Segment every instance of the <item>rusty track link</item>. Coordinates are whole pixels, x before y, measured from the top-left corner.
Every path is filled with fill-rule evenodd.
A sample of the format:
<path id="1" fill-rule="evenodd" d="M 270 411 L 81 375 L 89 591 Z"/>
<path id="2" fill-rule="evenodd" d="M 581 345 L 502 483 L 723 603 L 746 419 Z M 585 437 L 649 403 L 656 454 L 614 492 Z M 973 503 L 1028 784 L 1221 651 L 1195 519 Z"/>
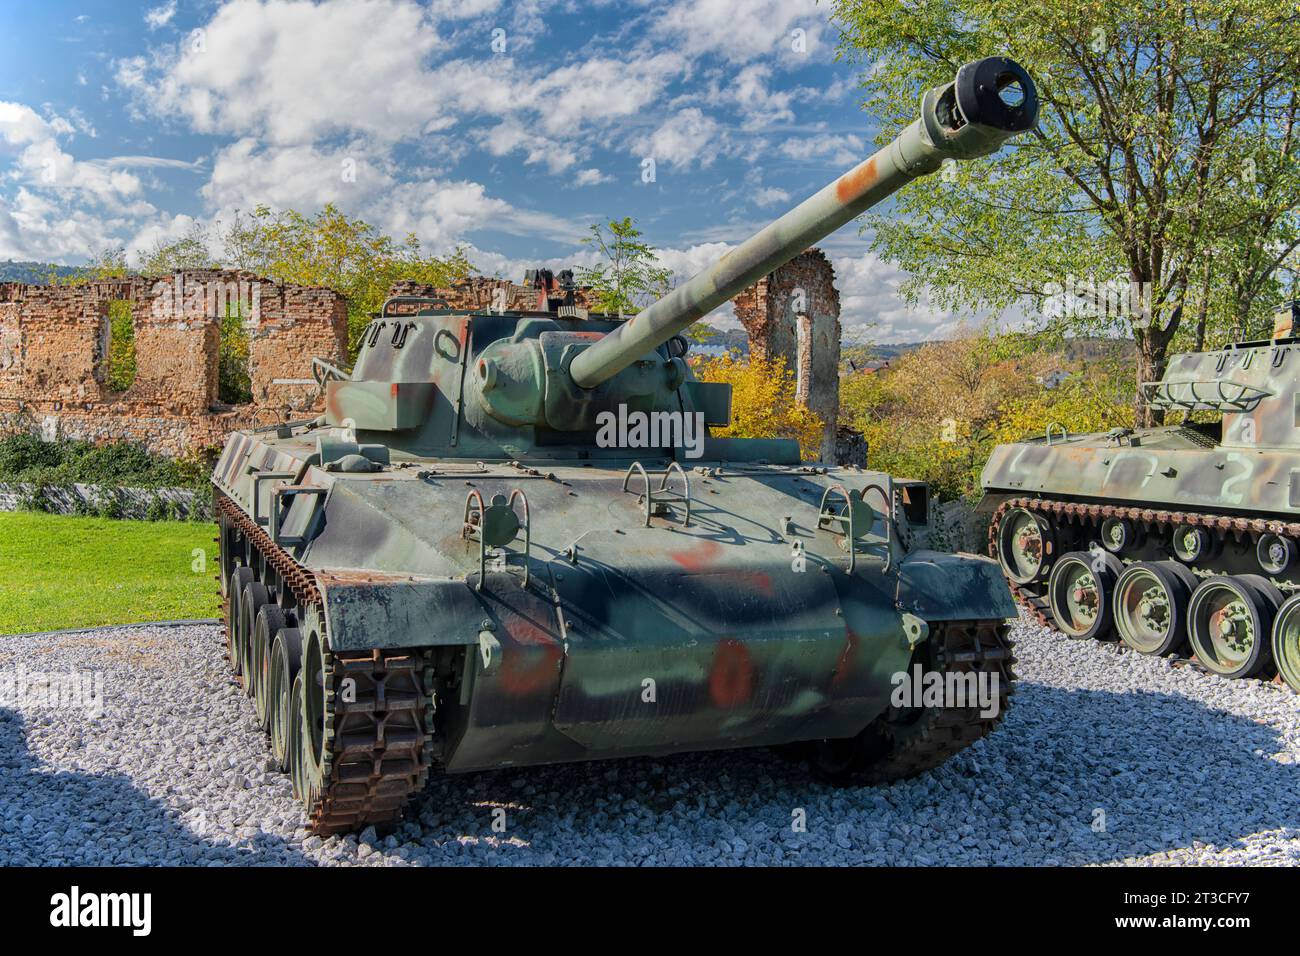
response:
<path id="1" fill-rule="evenodd" d="M 326 675 L 321 784 L 313 792 L 309 814 L 313 833 L 326 834 L 397 823 L 409 799 L 424 787 L 431 766 L 433 714 L 432 674 L 427 651 L 403 649 L 334 653 L 324 647 L 324 670 Z M 270 539 L 269 535 L 226 496 L 215 494 L 217 511 L 228 518 L 277 572 L 302 607 L 322 604 L 314 575 Z"/>
<path id="2" fill-rule="evenodd" d="M 1043 517 L 1063 518 L 1073 522 L 1100 521 L 1112 518 L 1125 518 L 1150 529 L 1186 525 L 1205 528 L 1223 535 L 1258 535 L 1272 533 L 1300 540 L 1300 523 L 1188 512 L 1072 502 L 1039 498 L 1019 497 L 1006 500 L 996 510 L 989 526 L 988 545 L 990 557 L 999 558 L 998 547 L 999 527 L 1006 511 L 1015 508 L 1022 508 Z M 1006 578 L 1014 596 L 1025 607 L 1046 627 L 1056 628 L 1050 615 L 1046 596 L 1037 587 L 1020 585 Z"/>
<path id="3" fill-rule="evenodd" d="M 990 717 L 982 717 L 978 706 L 936 708 L 927 712 L 916 724 L 897 727 L 886 726 L 892 748 L 890 754 L 866 768 L 866 778 L 873 782 L 885 782 L 911 777 L 940 765 L 994 730 L 1007 710 L 1014 677 L 1011 666 L 1014 662 L 1008 626 L 1004 621 L 945 621 L 932 625 L 932 637 L 944 673 L 989 673 L 997 677 L 998 712 Z"/>

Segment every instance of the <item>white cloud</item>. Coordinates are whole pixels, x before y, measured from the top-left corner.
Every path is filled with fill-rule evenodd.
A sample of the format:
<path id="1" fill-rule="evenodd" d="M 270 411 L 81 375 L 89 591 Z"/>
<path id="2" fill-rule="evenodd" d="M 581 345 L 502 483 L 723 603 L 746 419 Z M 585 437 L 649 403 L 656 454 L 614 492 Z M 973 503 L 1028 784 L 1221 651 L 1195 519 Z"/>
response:
<path id="1" fill-rule="evenodd" d="M 75 192 L 82 201 L 103 204 L 119 211 L 124 211 L 124 205 L 140 193 L 140 181 L 134 175 L 91 162 L 78 162 L 59 145 L 59 138 L 71 135 L 76 127 L 68 121 L 55 115 L 46 120 L 25 104 L 0 101 L 0 140 L 18 152 L 5 177 L 36 190 Z"/>
<path id="2" fill-rule="evenodd" d="M 656 163 L 667 163 L 676 168 L 688 168 L 696 164 L 702 167 L 710 166 L 726 145 L 726 137 L 716 121 L 694 106 L 681 110 L 649 135 L 638 140 L 636 148 L 641 156 L 653 158 Z"/>
<path id="3" fill-rule="evenodd" d="M 752 193 L 752 201 L 759 206 L 766 206 L 788 202 L 790 198 L 789 192 L 783 189 L 768 186 L 755 189 Z"/>
<path id="4" fill-rule="evenodd" d="M 170 22 L 176 13 L 177 5 L 175 0 L 168 0 L 168 2 L 148 10 L 145 14 L 145 22 L 150 30 L 157 30 Z"/>
<path id="5" fill-rule="evenodd" d="M 598 169 L 594 168 L 586 168 L 578 171 L 574 178 L 574 184 L 579 187 L 602 184 L 603 183 L 613 181 L 614 177 L 605 173 Z"/>
<path id="6" fill-rule="evenodd" d="M 359 215 L 391 235 L 402 236 L 412 231 L 435 252 L 449 251 L 469 233 L 479 230 L 495 230 L 513 235 L 542 235 L 561 240 L 578 236 L 580 228 L 562 217 L 520 208 L 498 197 L 491 196 L 484 185 L 466 180 L 412 177 L 361 140 L 332 150 L 310 146 L 266 147 L 246 137 L 217 153 L 210 182 L 201 189 L 205 200 L 225 217 L 235 208 L 249 209 L 259 203 L 311 213 L 330 202 L 351 215 Z"/>
<path id="7" fill-rule="evenodd" d="M 834 134 L 820 133 L 809 135 L 793 135 L 782 143 L 779 148 L 780 152 L 790 158 L 802 161 L 818 160 L 834 166 L 855 165 L 868 157 L 867 146 L 861 137 L 851 134 L 838 135 Z"/>
<path id="8" fill-rule="evenodd" d="M 905 273 L 869 252 L 831 257 L 841 298 L 841 321 L 847 339 L 859 338 L 882 342 L 912 342 L 945 338 L 959 323 L 960 319 L 956 314 L 934 307 L 925 298 L 915 306 L 909 305 L 899 294 L 899 288 L 907 277 Z"/>
<path id="9" fill-rule="evenodd" d="M 823 55 L 827 49 L 821 37 L 826 18 L 826 7 L 819 8 L 815 0 L 746 0 L 742 3 L 735 0 L 674 0 L 662 14 L 655 17 L 650 30 L 653 36 L 691 55 L 713 54 L 733 63 L 749 61 L 774 54 L 789 58 Z M 795 29 L 803 29 L 803 52 L 795 51 Z"/>
<path id="10" fill-rule="evenodd" d="M 203 30 L 201 44 L 189 42 L 156 50 L 152 59 L 133 58 L 117 63 L 117 82 L 135 93 L 150 110 L 185 118 L 196 131 L 258 136 L 278 144 L 301 144 L 341 131 L 361 132 L 381 140 L 396 140 L 449 122 L 439 108 L 438 90 L 430 85 L 423 64 L 440 40 L 426 11 L 404 0 L 328 0 L 319 4 L 290 0 L 233 0 L 220 7 Z"/>

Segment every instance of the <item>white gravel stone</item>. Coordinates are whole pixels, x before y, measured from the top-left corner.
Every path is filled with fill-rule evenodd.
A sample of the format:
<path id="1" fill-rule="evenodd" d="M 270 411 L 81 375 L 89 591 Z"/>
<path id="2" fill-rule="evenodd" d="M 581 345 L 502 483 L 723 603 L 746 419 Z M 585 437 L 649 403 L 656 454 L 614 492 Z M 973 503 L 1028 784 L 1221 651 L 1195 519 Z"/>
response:
<path id="1" fill-rule="evenodd" d="M 251 704 L 226 674 L 220 629 L 209 625 L 4 638 L 0 643 L 0 673 L 103 673 L 103 714 L 7 700 L 0 705 L 0 864 L 337 865 L 689 865 L 1300 864 L 1300 698 L 1284 688 L 1255 681 L 1231 682 L 1103 644 L 1070 641 L 1023 619 L 1015 628 L 1018 681 L 1009 714 L 997 733 L 935 771 L 889 787 L 835 789 L 762 749 L 435 777 L 395 832 L 325 839 L 311 836 L 283 776 L 269 771 L 265 740 L 251 719 Z M 497 807 L 506 808 L 505 832 L 492 829 Z"/>

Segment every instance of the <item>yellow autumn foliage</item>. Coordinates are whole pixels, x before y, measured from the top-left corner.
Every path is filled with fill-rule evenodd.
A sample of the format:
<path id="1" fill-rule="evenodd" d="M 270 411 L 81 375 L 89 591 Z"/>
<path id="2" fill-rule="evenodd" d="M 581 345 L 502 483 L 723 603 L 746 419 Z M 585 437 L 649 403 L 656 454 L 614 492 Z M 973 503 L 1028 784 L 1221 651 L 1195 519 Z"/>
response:
<path id="1" fill-rule="evenodd" d="M 885 370 L 847 375 L 840 384 L 840 421 L 865 433 L 870 467 L 898 476 L 926 480 L 942 500 L 979 497 L 979 473 L 995 445 L 1042 433 L 1050 422 L 1060 422 L 1072 432 L 1101 430 L 1132 423 L 1131 370 L 1105 363 L 1069 363 L 1059 351 L 1038 349 L 1023 340 L 966 333 L 955 340 L 927 345 L 903 355 Z"/>
<path id="2" fill-rule="evenodd" d="M 796 398 L 796 383 L 782 358 L 768 359 L 761 356 L 739 359 L 725 353 L 718 357 L 702 357 L 694 361 L 694 371 L 701 381 L 729 383 L 732 387 L 732 425 L 725 429 L 715 429 L 712 434 L 722 437 L 783 437 L 798 440 L 804 459 L 818 458 L 824 424 L 821 418 Z"/>

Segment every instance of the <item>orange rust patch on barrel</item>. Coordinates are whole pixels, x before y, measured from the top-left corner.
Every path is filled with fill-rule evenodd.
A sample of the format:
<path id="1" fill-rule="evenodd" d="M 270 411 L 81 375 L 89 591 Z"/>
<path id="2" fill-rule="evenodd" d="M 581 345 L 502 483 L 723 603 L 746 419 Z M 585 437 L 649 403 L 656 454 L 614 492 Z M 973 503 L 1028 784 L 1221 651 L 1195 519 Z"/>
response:
<path id="1" fill-rule="evenodd" d="M 877 182 L 876 161 L 873 157 L 836 180 L 836 197 L 842 203 L 847 203 L 860 196 Z"/>

